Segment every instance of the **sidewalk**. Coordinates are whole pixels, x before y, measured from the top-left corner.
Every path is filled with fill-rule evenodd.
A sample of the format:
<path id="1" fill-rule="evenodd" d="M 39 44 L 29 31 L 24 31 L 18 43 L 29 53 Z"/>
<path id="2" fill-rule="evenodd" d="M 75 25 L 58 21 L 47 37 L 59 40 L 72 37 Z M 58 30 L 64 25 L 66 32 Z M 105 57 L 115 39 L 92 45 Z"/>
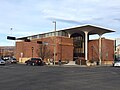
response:
<path id="1" fill-rule="evenodd" d="M 72 65 L 70 65 L 66 64 L 68 65 L 64 64 L 60 65 L 56 64 L 58 65 L 47 65 L 45 66 L 57 67 L 109 67 L 113 65 L 97 65 L 93 66 L 81 65 L 76 65 L 78 64 Z"/>
<path id="2" fill-rule="evenodd" d="M 69 65 L 63 64 L 61 65 L 45 65 L 49 67 L 49 66 L 52 67 L 89 67 L 85 65 L 80 65 L 74 64 L 76 65 Z"/>

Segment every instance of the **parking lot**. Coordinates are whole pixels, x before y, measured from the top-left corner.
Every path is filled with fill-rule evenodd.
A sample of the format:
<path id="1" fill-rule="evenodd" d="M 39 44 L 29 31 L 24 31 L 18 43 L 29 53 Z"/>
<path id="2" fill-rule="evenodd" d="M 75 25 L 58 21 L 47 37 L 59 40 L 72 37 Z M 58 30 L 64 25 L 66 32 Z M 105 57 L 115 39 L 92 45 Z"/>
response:
<path id="1" fill-rule="evenodd" d="M 72 66 L 27 66 L 23 64 L 8 64 L 10 65 L 0 66 L 0 90 L 119 90 L 120 86 L 120 68 L 116 67 L 106 66 L 88 67 Z"/>

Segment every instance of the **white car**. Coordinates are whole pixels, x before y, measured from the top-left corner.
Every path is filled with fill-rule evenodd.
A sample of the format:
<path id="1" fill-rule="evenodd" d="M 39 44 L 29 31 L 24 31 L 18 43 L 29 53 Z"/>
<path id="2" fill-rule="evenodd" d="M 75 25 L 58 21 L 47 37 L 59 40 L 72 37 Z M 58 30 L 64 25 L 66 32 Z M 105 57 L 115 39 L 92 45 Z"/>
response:
<path id="1" fill-rule="evenodd" d="M 10 58 L 10 60 L 7 60 L 11 63 L 17 63 L 17 62 L 16 58 Z"/>
<path id="2" fill-rule="evenodd" d="M 120 66 L 120 60 L 118 61 L 114 61 L 113 66 L 115 67 Z"/>
<path id="3" fill-rule="evenodd" d="M 5 65 L 5 61 L 1 59 L 0 60 L 0 65 Z"/>

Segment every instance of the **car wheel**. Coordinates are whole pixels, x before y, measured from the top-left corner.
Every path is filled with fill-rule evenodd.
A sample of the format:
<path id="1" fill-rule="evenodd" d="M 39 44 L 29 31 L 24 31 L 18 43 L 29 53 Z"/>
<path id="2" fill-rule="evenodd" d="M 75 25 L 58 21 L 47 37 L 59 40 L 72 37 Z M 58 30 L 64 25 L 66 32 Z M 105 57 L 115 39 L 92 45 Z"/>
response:
<path id="1" fill-rule="evenodd" d="M 114 67 L 114 63 L 112 66 Z"/>
<path id="2" fill-rule="evenodd" d="M 25 64 L 28 65 L 28 63 Z"/>

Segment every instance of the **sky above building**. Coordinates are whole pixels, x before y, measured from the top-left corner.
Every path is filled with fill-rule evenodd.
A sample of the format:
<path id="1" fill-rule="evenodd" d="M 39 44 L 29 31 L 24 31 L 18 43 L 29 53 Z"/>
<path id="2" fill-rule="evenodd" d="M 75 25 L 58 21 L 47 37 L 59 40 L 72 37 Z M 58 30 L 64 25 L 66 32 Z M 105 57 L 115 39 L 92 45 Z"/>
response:
<path id="1" fill-rule="evenodd" d="M 89 24 L 95 25 L 107 28 L 109 28 L 116 31 L 116 32 L 104 35 L 103 36 L 107 38 L 113 38 L 111 39 L 119 38 L 120 36 L 120 29 L 119 31 L 120 25 L 120 0 L 0 0 L 0 46 L 7 46 L 14 45 L 15 43 L 15 41 L 11 41 L 6 39 L 7 36 L 11 36 L 20 37 L 49 32 L 54 30 L 54 23 L 51 22 L 56 21 L 57 23 L 57 29 L 67 28 L 80 25 Z M 93 38 L 95 37 L 94 35 Z"/>

